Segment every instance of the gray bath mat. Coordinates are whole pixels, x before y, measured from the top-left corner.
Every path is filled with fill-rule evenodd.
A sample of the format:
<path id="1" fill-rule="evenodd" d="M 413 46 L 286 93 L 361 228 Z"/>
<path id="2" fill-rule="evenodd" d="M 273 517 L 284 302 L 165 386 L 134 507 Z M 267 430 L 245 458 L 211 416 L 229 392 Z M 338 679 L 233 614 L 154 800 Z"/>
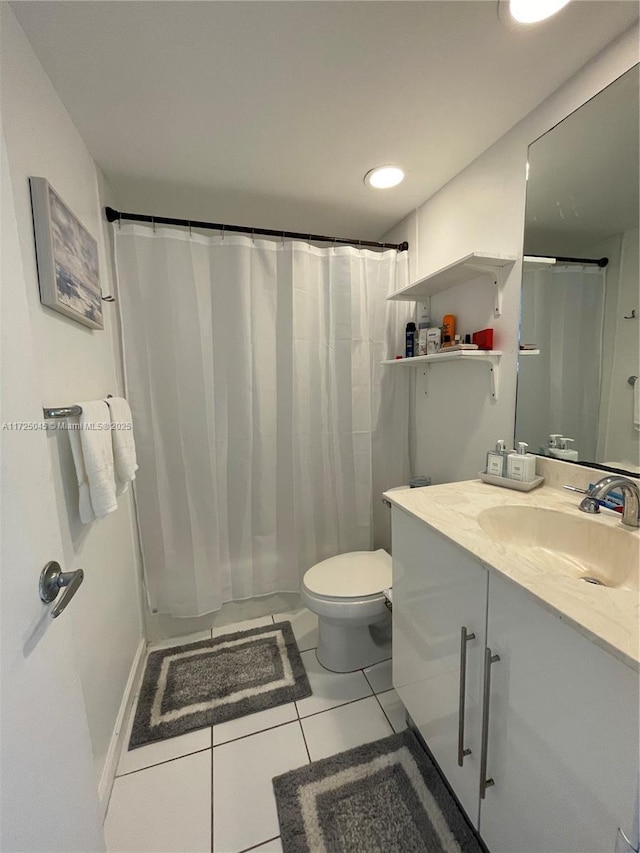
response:
<path id="1" fill-rule="evenodd" d="M 482 847 L 453 798 L 447 790 L 437 770 L 412 733 L 406 731 L 311 764 L 273 779 L 284 853 L 459 853 L 481 853 Z"/>
<path id="2" fill-rule="evenodd" d="M 290 622 L 280 623 L 223 635 L 216 638 L 152 652 L 148 658 L 133 725 L 129 749 L 297 700 L 310 695 L 311 691 Z"/>

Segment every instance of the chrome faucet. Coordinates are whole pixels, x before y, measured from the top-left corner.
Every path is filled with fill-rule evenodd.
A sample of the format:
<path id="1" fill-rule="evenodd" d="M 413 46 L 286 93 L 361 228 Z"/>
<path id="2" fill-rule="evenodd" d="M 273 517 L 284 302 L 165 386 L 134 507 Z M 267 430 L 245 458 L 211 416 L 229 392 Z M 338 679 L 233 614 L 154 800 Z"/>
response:
<path id="1" fill-rule="evenodd" d="M 588 490 L 581 489 L 570 486 L 564 486 L 570 490 L 580 492 L 586 495 L 579 505 L 581 511 L 592 514 L 600 512 L 600 502 L 605 500 L 606 496 L 615 489 L 619 489 L 623 496 L 623 506 L 622 523 L 632 527 L 640 527 L 640 490 L 637 483 L 630 479 L 619 475 L 609 475 L 599 480 Z"/>

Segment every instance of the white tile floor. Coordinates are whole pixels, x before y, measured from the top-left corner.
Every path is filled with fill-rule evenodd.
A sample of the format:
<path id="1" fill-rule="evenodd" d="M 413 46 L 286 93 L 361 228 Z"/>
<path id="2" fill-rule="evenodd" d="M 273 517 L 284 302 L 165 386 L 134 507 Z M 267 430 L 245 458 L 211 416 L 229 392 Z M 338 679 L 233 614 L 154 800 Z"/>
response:
<path id="1" fill-rule="evenodd" d="M 105 823 L 107 846 L 109 853 L 201 853 L 238 853 L 250 850 L 278 853 L 281 849 L 275 801 L 271 781 L 274 776 L 357 745 L 389 735 L 405 728 L 404 710 L 391 684 L 391 661 L 387 661 L 356 673 L 336 674 L 323 669 L 316 660 L 317 618 L 306 609 L 274 615 L 273 621 L 291 621 L 314 695 L 305 699 L 127 752 L 130 720 Z M 213 630 L 214 635 L 271 623 L 273 617 L 265 617 Z M 151 646 L 155 649 L 210 637 L 210 631 Z"/>

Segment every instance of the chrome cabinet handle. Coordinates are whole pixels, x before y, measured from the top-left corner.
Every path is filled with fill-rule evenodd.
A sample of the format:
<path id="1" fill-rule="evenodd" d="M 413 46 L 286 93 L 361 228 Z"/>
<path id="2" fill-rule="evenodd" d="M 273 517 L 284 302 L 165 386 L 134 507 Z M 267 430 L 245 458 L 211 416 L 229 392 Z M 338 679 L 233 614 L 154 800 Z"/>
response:
<path id="1" fill-rule="evenodd" d="M 78 569 L 72 572 L 62 572 L 59 562 L 49 561 L 41 572 L 39 583 L 39 594 L 42 601 L 48 604 L 55 600 L 60 590 L 65 589 L 63 596 L 51 610 L 51 617 L 56 618 L 61 614 L 77 591 L 84 578 L 84 573 L 82 569 Z"/>
<path id="2" fill-rule="evenodd" d="M 476 634 L 467 632 L 467 628 L 463 626 L 461 629 L 460 654 L 460 676 L 459 699 L 458 747 L 458 766 L 463 767 L 464 757 L 471 754 L 471 749 L 464 749 L 465 710 L 466 690 L 467 642 L 474 639 Z"/>
<path id="3" fill-rule="evenodd" d="M 480 795 L 481 799 L 485 799 L 486 789 L 495 784 L 493 778 L 487 778 L 487 761 L 488 745 L 490 698 L 491 678 L 491 665 L 501 659 L 499 655 L 492 655 L 491 649 L 487 647 L 485 651 L 484 676 L 483 702 L 482 721 L 482 738 L 480 768 Z"/>

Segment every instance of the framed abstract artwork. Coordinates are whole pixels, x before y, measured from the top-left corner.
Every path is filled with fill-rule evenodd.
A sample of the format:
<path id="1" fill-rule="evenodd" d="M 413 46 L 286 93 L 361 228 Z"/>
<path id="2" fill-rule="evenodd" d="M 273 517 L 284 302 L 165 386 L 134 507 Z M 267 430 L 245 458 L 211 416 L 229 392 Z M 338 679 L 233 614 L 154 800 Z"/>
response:
<path id="1" fill-rule="evenodd" d="M 31 176 L 30 183 L 40 295 L 42 304 L 94 329 L 104 329 L 97 242 L 44 178 Z"/>

